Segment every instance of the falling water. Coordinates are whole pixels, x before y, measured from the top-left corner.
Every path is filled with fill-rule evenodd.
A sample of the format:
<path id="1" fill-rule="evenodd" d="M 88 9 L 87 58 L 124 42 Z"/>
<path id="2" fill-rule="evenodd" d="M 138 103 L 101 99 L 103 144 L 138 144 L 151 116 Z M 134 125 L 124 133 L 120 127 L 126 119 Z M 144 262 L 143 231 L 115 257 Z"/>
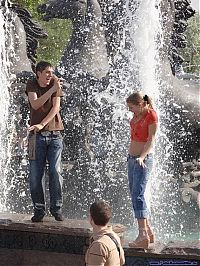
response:
<path id="1" fill-rule="evenodd" d="M 155 161 L 151 181 L 146 192 L 147 203 L 152 211 L 152 224 L 154 225 L 159 237 L 165 238 L 164 233 L 162 230 L 163 226 L 163 219 L 164 217 L 162 211 L 158 208 L 162 208 L 160 202 L 162 197 L 161 188 L 163 184 L 160 177 L 167 175 L 165 169 L 164 171 L 165 161 L 169 158 L 172 151 L 172 148 L 166 134 L 166 128 L 162 120 L 163 115 L 166 114 L 166 106 L 163 106 L 163 96 L 166 92 L 167 85 L 165 81 L 161 80 L 161 76 L 158 74 L 162 71 L 161 66 L 160 50 L 163 48 L 163 34 L 161 20 L 160 1 L 155 0 L 153 1 L 141 1 L 137 10 L 131 18 L 130 34 L 133 45 L 132 47 L 135 51 L 135 57 L 133 62 L 130 62 L 135 65 L 133 66 L 138 68 L 138 77 L 141 90 L 153 99 L 154 106 L 160 118 L 160 126 L 158 130 L 155 146 L 155 153 L 154 157 Z M 165 138 L 165 143 L 161 140 Z M 167 146 L 163 146 L 166 144 L 167 142 Z"/>
<path id="2" fill-rule="evenodd" d="M 134 91 L 142 90 L 142 92 L 153 98 L 154 106 L 160 117 L 165 111 L 162 102 L 162 96 L 161 89 L 163 89 L 164 81 L 161 81 L 159 74 L 161 64 L 160 60 L 160 49 L 162 49 L 163 43 L 163 35 L 161 23 L 161 18 L 160 1 L 127 1 L 127 23 L 125 31 L 128 36 L 128 43 L 129 41 L 128 49 L 124 49 L 124 56 L 126 56 L 128 63 L 128 76 L 125 72 L 121 77 L 122 86 L 125 90 L 123 105 L 125 102 L 125 97 Z M 160 179 L 160 175 L 164 170 L 162 169 L 165 163 L 166 158 L 165 149 L 161 143 L 161 135 L 167 143 L 167 139 L 164 127 L 160 127 L 157 137 L 156 146 L 155 163 L 152 178 L 152 187 L 148 187 L 146 195 L 149 207 L 153 210 L 158 208 L 158 202 L 161 195 L 159 192 L 158 183 Z M 157 217 L 156 226 L 158 233 L 162 227 L 162 226 Z M 154 216 L 160 217 L 160 213 L 153 213 L 152 222 L 155 225 L 154 223 L 156 219 Z M 124 85 L 124 80 L 123 76 L 127 76 L 127 81 Z M 156 191 L 152 197 L 150 191 Z M 123 68 L 126 73 L 127 66 Z M 127 112 L 124 108 L 122 113 Z M 163 231 L 159 237 L 163 236 Z M 169 151 L 170 147 L 168 147 Z"/>
<path id="3" fill-rule="evenodd" d="M 10 67 L 10 63 L 9 56 L 12 51 L 11 46 L 8 46 L 9 30 L 9 23 L 6 19 L 6 9 L 0 9 L 0 25 L 3 25 L 3 31 L 1 31 L 0 46 L 0 54 L 1 58 L 0 65 L 0 96 L 1 94 L 0 101 L 0 137 L 0 174 L 1 178 L 0 197 L 0 212 L 5 211 L 6 209 L 6 201 L 8 190 L 7 177 L 10 160 L 11 154 L 11 148 L 12 150 L 11 143 L 12 135 L 13 133 L 11 129 L 12 121 L 13 114 L 12 117 L 10 113 L 11 103 L 11 97 L 10 92 L 11 84 L 10 80 L 11 78 Z"/>
<path id="4" fill-rule="evenodd" d="M 173 153 L 177 153 L 173 150 L 173 145 L 168 138 L 170 129 L 167 113 L 168 108 L 171 108 L 171 102 L 166 96 L 171 89 L 170 84 L 162 75 L 163 67 L 160 51 L 163 50 L 164 40 L 162 24 L 162 19 L 160 7 L 162 1 L 127 1 L 127 22 L 125 30 L 125 38 L 129 41 L 128 49 L 124 44 L 123 51 L 123 56 L 127 58 L 126 64 L 123 65 L 120 70 L 120 76 L 117 77 L 117 81 L 112 84 L 123 89 L 122 93 L 117 90 L 117 97 L 115 97 L 116 105 L 115 118 L 119 119 L 120 115 L 123 121 L 122 124 L 117 126 L 124 132 L 126 118 L 125 99 L 133 90 L 141 90 L 152 98 L 154 103 L 154 107 L 158 112 L 160 119 L 159 126 L 155 146 L 155 162 L 152 175 L 151 186 L 147 190 L 147 200 L 151 210 L 151 221 L 159 238 L 163 241 L 167 241 L 176 231 L 176 237 L 183 235 L 184 221 L 181 221 L 181 217 L 185 217 L 184 210 L 181 205 L 181 201 L 177 182 L 173 175 L 171 175 L 172 170 L 170 163 Z M 127 142 L 121 141 L 122 146 Z"/>
<path id="5" fill-rule="evenodd" d="M 160 118 L 160 124 L 155 147 L 155 163 L 153 175 L 151 193 L 148 192 L 148 196 L 152 211 L 152 222 L 160 238 L 172 232 L 175 228 L 170 224 L 176 221 L 176 213 L 178 201 L 177 186 L 169 177 L 169 172 L 165 165 L 170 159 L 173 149 L 172 145 L 168 139 L 168 128 L 166 128 L 164 117 L 169 103 L 162 104 L 169 88 L 168 83 L 160 77 L 161 67 L 160 51 L 163 45 L 163 35 L 161 23 L 160 0 L 130 1 L 126 0 L 126 21 L 123 33 L 123 38 L 119 51 L 115 57 L 115 63 L 118 67 L 112 70 L 111 81 L 107 89 L 99 93 L 97 88 L 90 96 L 90 101 L 98 104 L 97 108 L 91 111 L 91 116 L 87 118 L 87 130 L 92 130 L 91 139 L 92 144 L 89 148 L 91 163 L 89 170 L 85 172 L 84 168 L 85 157 L 82 164 L 77 164 L 72 172 L 68 168 L 65 174 L 64 193 L 64 206 L 66 213 L 74 218 L 75 211 L 84 217 L 88 214 L 88 207 L 94 197 L 107 199 L 114 208 L 114 220 L 126 224 L 132 224 L 133 220 L 131 202 L 128 191 L 128 184 L 126 167 L 126 158 L 129 139 L 129 115 L 126 108 L 126 97 L 134 90 L 140 90 L 152 97 Z M 12 110 L 12 96 L 10 92 L 11 85 L 10 78 L 10 60 L 9 55 L 13 53 L 9 48 L 13 45 L 6 46 L 6 42 L 12 44 L 13 41 L 9 35 L 9 22 L 4 18 L 8 17 L 0 9 L 0 23 L 4 25 L 4 30 L 1 34 L 0 43 L 1 65 L 0 72 L 0 88 L 1 92 L 0 107 L 0 128 L 1 132 L 0 143 L 0 174 L 3 181 L 0 190 L 0 212 L 8 210 L 6 202 L 12 185 L 17 190 L 13 181 L 8 179 L 8 171 L 10 163 L 12 145 L 14 116 Z M 31 212 L 30 201 L 30 195 L 17 204 L 17 211 Z M 110 134 L 106 136 L 103 130 L 106 126 L 102 124 L 101 117 L 103 113 L 105 123 L 110 127 Z M 24 181 L 20 181 L 18 185 L 20 191 L 14 194 L 26 194 L 21 187 Z M 167 197 L 174 201 L 170 203 L 170 216 L 165 213 L 169 211 Z M 119 187 L 121 196 L 119 198 Z M 90 177 L 85 177 L 86 173 Z M 12 210 L 15 210 L 15 205 Z"/>
<path id="6" fill-rule="evenodd" d="M 121 217 L 124 222 L 129 219 L 122 213 L 127 212 L 127 216 L 132 216 L 132 212 L 130 204 L 130 198 L 125 197 L 124 201 L 116 203 L 117 191 L 117 187 L 122 183 L 124 188 L 123 194 L 128 190 L 126 172 L 126 158 L 129 135 L 129 127 L 127 117 L 127 112 L 125 104 L 125 99 L 132 90 L 142 88 L 142 90 L 154 98 L 157 107 L 159 110 L 159 80 L 156 73 L 159 63 L 158 49 L 161 44 L 161 32 L 159 3 L 156 1 L 133 1 L 135 12 L 131 9 L 130 1 L 127 1 L 127 12 L 126 25 L 124 29 L 124 38 L 121 43 L 121 52 L 116 56 L 115 60 L 119 62 L 119 66 L 113 74 L 113 79 L 107 89 L 101 93 L 93 93 L 92 97 L 100 106 L 98 115 L 96 117 L 96 123 L 95 128 L 92 124 L 93 132 L 93 146 L 91 150 L 96 157 L 104 158 L 104 163 L 102 164 L 101 160 L 93 160 L 91 168 L 95 172 L 94 177 L 95 181 L 91 189 L 91 180 L 88 180 L 88 188 L 89 188 L 100 197 L 106 198 L 105 194 L 108 187 L 113 191 L 113 195 L 106 197 L 111 201 L 110 197 L 113 196 L 114 204 L 118 205 L 121 210 L 122 214 L 115 215 Z M 102 125 L 98 126 L 98 116 L 101 124 L 100 113 L 110 109 L 112 113 L 113 128 L 110 135 L 105 139 L 103 134 L 98 131 Z M 81 174 L 78 174 L 79 183 L 85 182 L 86 184 L 87 180 L 81 178 Z M 7 118 L 9 115 L 9 103 L 8 99 L 6 103 L 7 113 Z M 100 168 L 104 168 L 104 166 L 107 179 L 105 183 L 105 177 Z M 5 82 L 9 82 L 9 72 L 5 77 Z M 7 148 L 8 144 L 8 139 L 7 142 L 0 146 Z M 7 47 L 2 47 L 2 51 L 8 51 Z M 6 186 L 6 175 L 4 172 L 4 183 Z M 126 58 L 126 62 L 122 62 L 121 57 Z M 87 197 L 89 200 L 91 192 L 88 192 Z M 130 45 L 126 46 L 127 38 Z M 9 62 L 8 58 L 5 58 L 5 62 Z M 4 35 L 8 38 L 7 31 Z M 6 199 L 6 194 L 1 198 Z M 4 190 L 7 194 L 9 190 Z M 10 83 L 5 86 L 9 87 Z M 87 213 L 87 205 L 85 211 Z M 7 149 L 8 153 L 11 150 Z M 106 160 L 104 157 L 106 153 Z M 91 123 L 94 121 L 88 121 Z M 82 203 L 82 209 L 84 208 Z M 77 201 L 76 197 L 74 200 Z"/>
<path id="7" fill-rule="evenodd" d="M 163 238 L 163 233 L 162 229 L 164 220 L 168 221 L 162 210 L 163 196 L 160 192 L 163 185 L 161 176 L 166 177 L 167 173 L 165 165 L 172 152 L 172 146 L 167 137 L 167 128 L 162 119 L 166 113 L 166 106 L 163 105 L 163 98 L 169 86 L 166 81 L 162 80 L 159 74 L 161 71 L 161 64 L 160 51 L 163 45 L 163 35 L 161 19 L 160 1 L 154 1 L 127 1 L 126 11 L 127 9 L 126 25 L 124 29 L 124 38 L 121 43 L 120 52 L 115 59 L 118 63 L 119 67 L 113 71 L 113 77 L 107 89 L 107 95 L 105 91 L 97 95 L 99 103 L 102 99 L 106 99 L 108 103 L 114 105 L 112 118 L 114 123 L 112 138 L 109 144 L 113 146 L 112 151 L 114 158 L 107 159 L 107 168 L 111 171 L 113 167 L 110 162 L 118 158 L 118 163 L 125 160 L 129 139 L 129 129 L 128 120 L 133 114 L 127 114 L 126 103 L 126 97 L 135 90 L 141 90 L 152 98 L 156 109 L 161 119 L 155 147 L 155 163 L 152 178 L 152 187 L 147 189 L 147 198 L 152 210 L 152 222 L 156 228 L 159 236 Z M 118 203 L 118 215 L 123 222 L 132 224 L 132 208 L 129 203 L 131 199 L 126 195 L 123 208 L 121 207 L 122 215 L 119 214 L 119 207 L 120 203 Z M 126 168 L 117 171 L 121 178 L 121 186 L 127 190 L 126 183 L 127 183 Z M 118 185 L 118 175 L 109 174 L 108 177 L 113 178 L 113 184 Z M 168 189 L 167 180 L 166 178 L 164 186 Z M 150 194 L 150 189 L 155 192 Z M 102 191 L 99 186 L 98 192 Z M 126 61 L 121 59 L 126 57 Z M 125 45 L 127 41 L 129 45 Z M 127 214 L 124 216 L 124 211 Z M 133 5 L 129 4 L 133 2 Z"/>
<path id="8" fill-rule="evenodd" d="M 166 77 L 162 72 L 165 66 L 160 51 L 164 49 L 164 31 L 170 29 L 163 29 L 162 19 L 160 7 L 162 1 L 137 1 L 133 1 L 133 7 L 127 0 L 128 27 L 130 48 L 125 51 L 129 59 L 129 69 L 135 69 L 136 71 L 130 71 L 134 78 L 131 83 L 127 83 L 127 93 L 133 90 L 141 90 L 153 98 L 154 106 L 158 113 L 160 118 L 158 131 L 155 146 L 155 162 L 152 175 L 151 186 L 147 191 L 147 196 L 151 211 L 151 221 L 160 240 L 166 241 L 174 237 L 183 237 L 187 230 L 185 228 L 188 223 L 187 213 L 181 201 L 178 182 L 173 173 L 173 166 L 172 159 L 174 154 L 179 154 L 174 149 L 173 144 L 169 139 L 170 131 L 173 130 L 170 119 L 167 112 L 172 108 L 171 104 L 170 93 L 173 89 L 170 83 L 170 76 Z"/>

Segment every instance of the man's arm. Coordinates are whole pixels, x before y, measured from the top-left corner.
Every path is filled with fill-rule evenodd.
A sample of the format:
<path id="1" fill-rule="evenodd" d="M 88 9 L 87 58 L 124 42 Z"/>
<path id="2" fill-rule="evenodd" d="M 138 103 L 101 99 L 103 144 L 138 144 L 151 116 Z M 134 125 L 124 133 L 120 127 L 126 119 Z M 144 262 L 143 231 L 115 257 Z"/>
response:
<path id="1" fill-rule="evenodd" d="M 46 126 L 45 125 L 49 123 L 58 112 L 59 114 L 60 106 L 60 97 L 53 97 L 53 106 L 47 116 L 42 120 L 40 124 L 37 124 L 30 127 L 27 129 L 30 131 L 34 130 L 36 132 L 42 129 L 44 129 L 42 128 Z"/>
<path id="2" fill-rule="evenodd" d="M 106 249 L 102 243 L 97 242 L 93 242 L 89 248 L 87 254 L 86 265 L 89 266 L 104 266 L 106 262 L 106 257 L 108 257 L 108 253 L 107 255 Z"/>
<path id="3" fill-rule="evenodd" d="M 122 247 L 120 249 L 120 266 L 123 266 L 125 264 L 125 260 L 124 251 Z"/>
<path id="4" fill-rule="evenodd" d="M 57 83 L 56 85 L 55 83 L 48 91 L 38 98 L 36 92 L 28 92 L 28 98 L 32 108 L 36 110 L 40 108 L 52 95 L 53 93 L 57 91 L 58 87 Z"/>

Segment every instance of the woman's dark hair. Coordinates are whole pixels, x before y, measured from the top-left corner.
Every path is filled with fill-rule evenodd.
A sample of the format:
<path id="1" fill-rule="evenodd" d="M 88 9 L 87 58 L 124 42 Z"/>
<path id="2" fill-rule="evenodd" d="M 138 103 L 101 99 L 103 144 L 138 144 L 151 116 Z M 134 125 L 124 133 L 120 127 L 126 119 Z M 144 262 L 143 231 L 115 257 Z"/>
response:
<path id="1" fill-rule="evenodd" d="M 96 225 L 105 226 L 109 221 L 112 216 L 112 213 L 111 208 L 108 203 L 107 203 L 103 200 L 99 200 L 101 201 L 94 202 L 90 207 L 90 213 L 91 217 Z"/>
<path id="2" fill-rule="evenodd" d="M 135 105 L 138 105 L 143 102 L 147 104 L 152 108 L 153 108 L 152 104 L 152 100 L 151 99 L 148 95 L 144 95 L 144 96 L 139 92 L 134 92 L 136 93 L 132 93 L 131 96 L 130 94 L 126 100 L 127 103 L 131 103 Z"/>

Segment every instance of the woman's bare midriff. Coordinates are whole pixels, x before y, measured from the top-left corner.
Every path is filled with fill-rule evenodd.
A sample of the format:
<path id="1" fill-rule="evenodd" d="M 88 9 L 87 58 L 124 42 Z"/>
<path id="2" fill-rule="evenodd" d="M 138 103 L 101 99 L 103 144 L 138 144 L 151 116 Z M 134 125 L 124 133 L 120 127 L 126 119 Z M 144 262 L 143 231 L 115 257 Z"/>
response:
<path id="1" fill-rule="evenodd" d="M 144 145 L 145 147 L 146 142 L 131 141 L 128 152 L 129 154 L 135 156 L 139 155 L 139 157 L 144 149 Z M 149 153 L 153 152 L 151 150 L 150 149 Z"/>

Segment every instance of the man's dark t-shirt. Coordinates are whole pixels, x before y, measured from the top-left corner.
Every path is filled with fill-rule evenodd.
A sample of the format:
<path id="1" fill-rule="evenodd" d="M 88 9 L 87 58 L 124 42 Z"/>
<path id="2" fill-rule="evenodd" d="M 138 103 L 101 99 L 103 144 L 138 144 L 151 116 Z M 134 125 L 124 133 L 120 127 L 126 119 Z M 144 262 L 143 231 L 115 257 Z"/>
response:
<path id="1" fill-rule="evenodd" d="M 29 101 L 30 109 L 30 126 L 41 123 L 41 122 L 48 114 L 52 108 L 53 107 L 53 103 L 52 98 L 55 97 L 62 97 L 63 95 L 62 89 L 52 94 L 51 98 L 50 98 L 45 102 L 43 106 L 42 106 L 36 110 L 32 108 L 30 103 Z M 27 83 L 26 89 L 26 93 L 28 96 L 28 92 L 36 92 L 38 98 L 48 91 L 53 85 L 52 81 L 47 87 L 40 87 L 36 79 L 33 80 L 29 80 Z M 42 130 L 43 131 L 55 131 L 62 130 L 64 129 L 59 112 L 54 117 Z"/>

